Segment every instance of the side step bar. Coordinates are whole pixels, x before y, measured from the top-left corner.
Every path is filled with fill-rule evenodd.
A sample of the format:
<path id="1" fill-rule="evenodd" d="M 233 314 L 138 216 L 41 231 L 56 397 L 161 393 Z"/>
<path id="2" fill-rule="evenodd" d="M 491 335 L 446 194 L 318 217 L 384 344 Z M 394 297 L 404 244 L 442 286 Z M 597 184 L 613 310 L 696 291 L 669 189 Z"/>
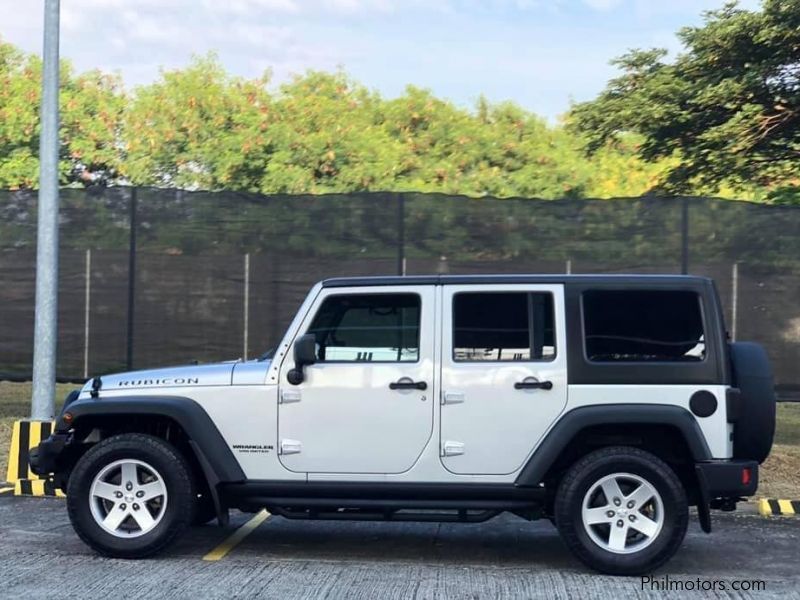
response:
<path id="1" fill-rule="evenodd" d="M 347 499 L 377 499 L 389 502 L 400 500 L 454 500 L 461 501 L 484 500 L 507 501 L 529 501 L 544 500 L 545 490 L 539 487 L 526 487 L 507 484 L 419 483 L 415 484 L 378 482 L 298 481 L 249 481 L 222 485 L 224 496 L 240 499 L 248 499 L 261 497 Z"/>
<path id="2" fill-rule="evenodd" d="M 275 506 L 313 508 L 330 508 L 337 509 L 344 508 L 386 510 L 418 509 L 425 510 L 519 510 L 532 507 L 532 503 L 524 501 L 462 500 L 397 500 L 322 498 L 298 498 L 265 497 L 250 499 L 264 506 Z"/>
<path id="3" fill-rule="evenodd" d="M 471 511 L 463 509 L 446 511 L 430 511 L 426 512 L 418 511 L 388 509 L 380 512 L 363 509 L 350 509 L 344 508 L 337 510 L 309 508 L 292 508 L 273 506 L 267 508 L 273 514 L 289 519 L 300 520 L 375 521 L 416 522 L 449 522 L 478 523 L 486 521 L 498 515 L 504 511 L 494 510 Z"/>
<path id="4" fill-rule="evenodd" d="M 418 521 L 429 522 L 483 522 L 503 512 L 511 512 L 525 519 L 533 520 L 542 516 L 546 500 L 546 491 L 540 487 L 523 487 L 506 484 L 445 484 L 423 483 L 419 484 L 359 482 L 318 482 L 253 481 L 245 483 L 228 484 L 223 487 L 222 494 L 228 506 L 248 511 L 257 511 L 265 508 L 274 514 L 293 519 Z"/>
<path id="5" fill-rule="evenodd" d="M 529 501 L 463 500 L 395 500 L 324 498 L 298 498 L 262 497 L 248 499 L 246 503 L 254 509 L 264 507 L 272 513 L 291 519 L 397 521 L 436 522 L 482 522 L 490 519 L 505 511 L 513 512 L 526 518 L 534 518 L 541 511 L 541 505 Z"/>

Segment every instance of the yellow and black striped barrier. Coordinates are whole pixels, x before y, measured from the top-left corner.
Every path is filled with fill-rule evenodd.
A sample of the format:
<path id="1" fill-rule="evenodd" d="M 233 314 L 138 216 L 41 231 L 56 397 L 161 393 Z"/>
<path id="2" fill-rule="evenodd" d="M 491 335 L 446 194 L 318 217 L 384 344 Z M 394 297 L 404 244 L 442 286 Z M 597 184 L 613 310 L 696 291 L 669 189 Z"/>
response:
<path id="1" fill-rule="evenodd" d="M 760 514 L 767 516 L 779 516 L 800 515 L 800 500 L 774 499 L 761 499 L 758 506 Z"/>
<path id="2" fill-rule="evenodd" d="M 33 496 L 51 496 L 64 497 L 63 492 L 55 487 L 51 478 L 38 476 L 30 470 L 29 452 L 51 434 L 54 422 L 23 420 L 14 422 L 13 427 L 6 480 L 14 489 L 14 495 Z"/>

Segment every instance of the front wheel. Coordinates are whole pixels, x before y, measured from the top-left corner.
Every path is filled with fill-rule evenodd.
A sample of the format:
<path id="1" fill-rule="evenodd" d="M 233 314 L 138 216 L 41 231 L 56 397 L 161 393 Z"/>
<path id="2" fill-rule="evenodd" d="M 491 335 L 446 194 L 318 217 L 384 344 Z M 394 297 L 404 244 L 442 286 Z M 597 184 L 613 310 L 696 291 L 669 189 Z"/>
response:
<path id="1" fill-rule="evenodd" d="M 162 439 L 142 434 L 122 434 L 105 439 L 92 448 L 79 460 L 70 476 L 67 491 L 67 508 L 72 525 L 81 539 L 95 550 L 107 556 L 123 558 L 142 558 L 160 551 L 176 538 L 188 525 L 193 513 L 195 494 L 191 471 L 182 455 L 171 445 Z"/>
<path id="2" fill-rule="evenodd" d="M 672 469 L 655 455 L 636 448 L 624 447 L 610 447 L 593 452 L 577 461 L 566 473 L 558 488 L 555 504 L 556 524 L 563 539 L 572 553 L 585 564 L 601 572 L 616 575 L 635 575 L 651 572 L 672 557 L 684 539 L 688 522 L 688 502 L 682 484 Z"/>

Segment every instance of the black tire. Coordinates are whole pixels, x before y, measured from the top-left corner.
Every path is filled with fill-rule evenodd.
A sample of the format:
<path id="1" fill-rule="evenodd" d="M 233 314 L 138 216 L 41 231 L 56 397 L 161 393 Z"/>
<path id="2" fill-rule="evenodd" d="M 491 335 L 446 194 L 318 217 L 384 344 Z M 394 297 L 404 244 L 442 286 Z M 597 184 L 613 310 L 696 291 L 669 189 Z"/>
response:
<path id="1" fill-rule="evenodd" d="M 737 342 L 730 344 L 730 356 L 733 369 L 734 385 L 739 388 L 741 395 L 739 401 L 738 412 L 735 416 L 733 446 L 733 458 L 753 460 L 762 463 L 768 456 L 772 446 L 776 422 L 776 398 L 774 390 L 774 383 L 769 360 L 765 350 L 759 344 L 748 342 Z"/>
<path id="2" fill-rule="evenodd" d="M 145 558 L 162 550 L 187 528 L 194 512 L 195 487 L 191 474 L 191 470 L 183 456 L 171 445 L 164 440 L 148 435 L 132 433 L 118 435 L 105 439 L 90 449 L 77 463 L 69 478 L 67 489 L 67 507 L 70 520 L 78 536 L 88 545 L 103 555 L 120 558 Z M 125 459 L 141 461 L 155 468 L 161 476 L 167 492 L 167 501 L 161 518 L 152 530 L 137 537 L 116 537 L 101 527 L 93 516 L 89 497 L 92 484 L 98 473 L 113 462 Z"/>
<path id="3" fill-rule="evenodd" d="M 580 459 L 570 467 L 559 484 L 555 502 L 556 525 L 563 540 L 571 552 L 584 564 L 600 572 L 613 575 L 639 575 L 652 572 L 672 557 L 683 541 L 688 523 L 688 502 L 684 488 L 674 472 L 667 464 L 651 453 L 633 447 L 608 447 L 590 453 Z M 628 473 L 638 476 L 650 483 L 660 495 L 663 505 L 663 525 L 650 544 L 638 551 L 628 554 L 618 554 L 604 548 L 593 541 L 583 524 L 582 511 L 584 498 L 594 484 L 604 477 L 616 473 Z"/>

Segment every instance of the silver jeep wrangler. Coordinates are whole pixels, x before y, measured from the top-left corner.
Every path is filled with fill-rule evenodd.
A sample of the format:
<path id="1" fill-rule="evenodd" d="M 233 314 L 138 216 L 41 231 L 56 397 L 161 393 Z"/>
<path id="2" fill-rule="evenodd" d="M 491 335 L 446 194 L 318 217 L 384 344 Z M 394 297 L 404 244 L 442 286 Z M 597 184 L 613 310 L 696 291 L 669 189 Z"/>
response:
<path id="1" fill-rule="evenodd" d="M 66 491 L 70 520 L 81 539 L 106 556 L 137 558 L 159 552 L 188 526 L 215 519 L 227 524 L 229 509 L 261 510 L 292 519 L 480 522 L 507 511 L 526 520 L 550 518 L 575 556 L 592 568 L 614 575 L 650 572 L 669 559 L 682 543 L 693 505 L 703 531 L 711 532 L 710 509 L 730 510 L 757 489 L 758 467 L 771 450 L 775 419 L 775 401 L 769 363 L 760 345 L 728 342 L 718 296 L 711 279 L 682 276 L 580 276 L 488 275 L 484 276 L 422 276 L 332 279 L 314 285 L 274 352 L 260 359 L 98 376 L 68 397 L 54 433 L 32 454 L 37 473 L 53 473 L 56 484 Z"/>

